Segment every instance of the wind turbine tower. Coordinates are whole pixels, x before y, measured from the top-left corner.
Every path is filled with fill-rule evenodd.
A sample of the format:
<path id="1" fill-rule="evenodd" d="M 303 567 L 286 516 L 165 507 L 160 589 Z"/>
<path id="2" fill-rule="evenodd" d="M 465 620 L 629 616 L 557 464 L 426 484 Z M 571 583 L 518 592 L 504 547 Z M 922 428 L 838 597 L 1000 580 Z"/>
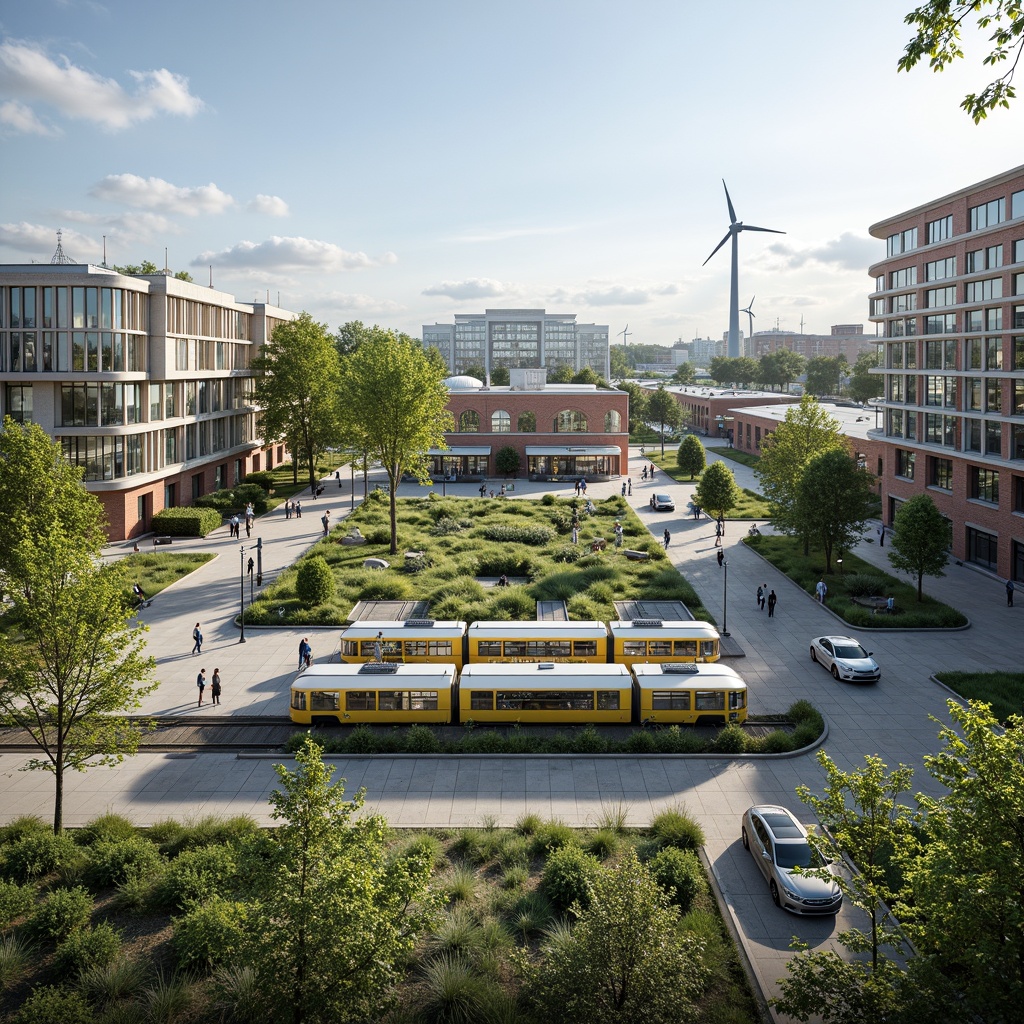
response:
<path id="1" fill-rule="evenodd" d="M 737 220 L 735 210 L 723 178 L 723 182 L 730 218 L 730 225 L 726 235 L 703 264 L 706 265 L 715 254 L 731 239 L 731 275 L 729 331 L 727 345 L 727 357 L 735 358 L 740 356 L 738 318 L 740 310 L 738 304 L 738 238 L 740 233 L 745 230 L 774 233 L 786 233 L 782 231 L 749 225 Z"/>
<path id="2" fill-rule="evenodd" d="M 626 348 L 628 337 L 632 334 L 628 330 L 628 322 L 626 326 L 617 336 L 623 336 L 623 344 Z"/>
<path id="3" fill-rule="evenodd" d="M 752 338 L 753 336 L 753 319 L 755 315 L 753 314 L 752 309 L 753 303 L 756 296 L 753 296 L 747 307 L 739 311 L 748 314 L 749 330 L 748 340 L 750 353 L 752 357 L 754 353 Z"/>

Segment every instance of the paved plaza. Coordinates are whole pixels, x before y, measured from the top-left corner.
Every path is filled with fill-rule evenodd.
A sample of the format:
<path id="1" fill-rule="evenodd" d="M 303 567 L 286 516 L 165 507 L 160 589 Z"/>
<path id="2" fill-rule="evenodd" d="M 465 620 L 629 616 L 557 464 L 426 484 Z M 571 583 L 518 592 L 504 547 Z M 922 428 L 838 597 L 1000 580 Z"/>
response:
<path id="1" fill-rule="evenodd" d="M 725 621 L 743 656 L 729 661 L 748 682 L 751 714 L 781 712 L 803 697 L 822 711 L 829 729 L 823 746 L 841 767 L 856 767 L 866 753 L 878 753 L 891 767 L 903 761 L 915 768 L 915 790 L 935 791 L 921 758 L 937 748 L 937 719 L 945 723 L 947 692 L 930 678 L 938 670 L 1019 669 L 1024 659 L 1023 609 L 1007 609 L 1002 582 L 965 566 L 949 565 L 945 578 L 924 580 L 927 593 L 965 612 L 972 626 L 962 631 L 855 631 L 883 668 L 880 684 L 859 688 L 836 682 L 809 658 L 810 637 L 849 629 L 740 542 L 747 526 L 727 525 L 728 606 L 725 610 L 725 571 L 717 565 L 713 522 L 687 519 L 686 506 L 694 485 L 674 483 L 662 474 L 644 483 L 638 449 L 631 451 L 632 505 L 657 538 L 667 526 L 673 536 L 668 554 L 722 626 Z M 764 881 L 739 841 L 740 815 L 753 802 L 777 802 L 812 820 L 793 791 L 801 783 L 820 789 L 823 776 L 811 753 L 792 757 L 610 757 L 332 758 L 350 793 L 365 786 L 368 806 L 399 827 L 476 825 L 485 815 L 509 826 L 526 810 L 581 826 L 594 823 L 604 808 L 627 809 L 630 824 L 644 825 L 663 808 L 685 804 L 706 830 L 708 856 L 763 991 L 774 994 L 796 933 L 816 948 L 830 944 L 852 917 L 800 920 L 773 907 Z M 338 645 L 339 629 L 247 629 L 243 645 L 234 621 L 239 609 L 240 542 L 229 539 L 226 525 L 201 541 L 175 541 L 173 550 L 211 550 L 218 557 L 165 592 L 144 613 L 160 685 L 144 702 L 143 713 L 165 716 L 288 716 L 288 688 L 297 668 L 299 639 L 308 635 L 317 661 L 327 659 Z M 276 755 L 149 753 L 133 757 L 119 767 L 66 776 L 64 823 L 74 828 L 107 811 L 122 813 L 143 825 L 169 817 L 245 814 L 268 823 Z M 331 476 L 321 499 L 303 502 L 303 518 L 286 520 L 283 507 L 256 521 L 252 540 L 262 537 L 264 573 L 273 574 L 289 565 L 321 535 L 320 515 L 329 507 L 335 524 L 351 510 L 350 480 L 339 486 Z M 0 752 L 0 823 L 26 813 L 51 814 L 54 781 L 48 773 L 19 771 L 28 755 Z M 221 706 L 197 708 L 195 678 L 200 667 L 220 669 L 224 690 Z M 513 500 L 530 500 L 546 492 L 572 496 L 572 486 L 517 482 Z M 879 550 L 872 526 L 855 554 L 888 570 L 886 550 Z M 763 582 L 779 595 L 774 619 L 757 609 L 754 593 Z M 674 495 L 677 512 L 653 513 L 647 505 L 654 489 Z M 620 493 L 621 480 L 588 486 L 593 500 Z M 757 488 L 752 470 L 729 461 L 740 486 Z M 193 625 L 201 621 L 205 639 L 202 656 L 191 656 Z M 447 493 L 476 498 L 478 484 L 448 484 Z M 403 483 L 399 496 L 425 495 L 428 489 Z M 131 551 L 131 543 L 108 550 L 112 558 Z"/>

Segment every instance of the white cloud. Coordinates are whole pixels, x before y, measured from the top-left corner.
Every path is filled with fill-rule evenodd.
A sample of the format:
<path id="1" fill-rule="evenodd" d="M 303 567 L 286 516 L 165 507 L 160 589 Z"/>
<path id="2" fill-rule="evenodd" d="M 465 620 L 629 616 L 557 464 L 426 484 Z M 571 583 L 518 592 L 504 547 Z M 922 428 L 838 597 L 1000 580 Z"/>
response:
<path id="1" fill-rule="evenodd" d="M 508 285 L 496 280 L 483 278 L 474 278 L 461 281 L 442 281 L 423 290 L 422 294 L 426 296 L 445 296 L 457 300 L 493 297 L 506 294 L 514 290 Z"/>
<path id="2" fill-rule="evenodd" d="M 114 79 L 104 77 L 74 65 L 65 56 L 54 60 L 41 47 L 25 42 L 8 40 L 0 44 L 0 96 L 6 96 L 24 106 L 40 103 L 54 108 L 64 117 L 96 123 L 111 131 L 122 130 L 161 114 L 169 114 L 192 117 L 204 107 L 202 101 L 190 93 L 187 78 L 162 68 L 148 71 L 128 71 L 135 86 L 130 92 Z"/>
<path id="3" fill-rule="evenodd" d="M 225 250 L 203 252 L 192 261 L 192 266 L 214 265 L 221 268 L 256 270 L 313 269 L 329 271 L 366 269 L 398 262 L 395 254 L 389 252 L 377 257 L 371 257 L 361 252 L 349 252 L 329 242 L 307 238 L 274 236 L 261 243 L 242 241 Z"/>
<path id="4" fill-rule="evenodd" d="M 247 203 L 247 209 L 252 212 L 268 216 L 283 217 L 289 215 L 289 206 L 281 197 L 259 194 Z"/>
<path id="5" fill-rule="evenodd" d="M 767 247 L 766 251 L 779 258 L 783 266 L 792 269 L 800 268 L 810 262 L 833 266 L 845 270 L 853 270 L 863 273 L 866 268 L 883 257 L 884 253 L 878 240 L 845 232 L 838 237 L 819 244 L 799 248 L 784 242 L 777 242 Z"/>
<path id="6" fill-rule="evenodd" d="M 34 262 L 48 263 L 56 250 L 57 244 L 56 228 L 49 225 L 32 224 L 24 222 L 0 224 L 0 246 L 31 254 Z M 80 263 L 85 263 L 91 260 L 98 262 L 103 253 L 97 251 L 97 243 L 91 238 L 76 231 L 62 230 L 62 248 L 68 257 Z"/>
<path id="7" fill-rule="evenodd" d="M 133 174 L 107 175 L 90 190 L 90 195 L 98 199 L 121 203 L 127 206 L 152 209 L 191 216 L 220 214 L 233 205 L 235 200 L 212 183 L 191 188 L 176 186 L 162 179 L 152 177 L 143 178 Z"/>
<path id="8" fill-rule="evenodd" d="M 678 294 L 679 290 L 677 285 L 670 283 L 631 287 L 625 285 L 597 282 L 591 282 L 581 292 L 562 288 L 552 293 L 551 300 L 556 302 L 590 306 L 631 306 L 648 304 L 657 297 Z"/>
<path id="9" fill-rule="evenodd" d="M 46 136 L 53 136 L 58 134 L 55 130 L 45 124 L 39 119 L 31 108 L 18 101 L 10 100 L 0 104 L 0 123 L 16 133 L 23 134 L 32 134 Z"/>
<path id="10" fill-rule="evenodd" d="M 72 223 L 83 224 L 97 227 L 107 236 L 109 252 L 114 252 L 118 246 L 134 246 L 140 243 L 146 243 L 183 233 L 174 221 L 158 213 L 135 211 L 118 215 L 98 214 L 75 210 L 62 210 L 56 215 L 59 223 Z M 148 253 L 136 258 L 125 255 L 118 262 L 138 262 L 142 258 L 153 258 Z"/>

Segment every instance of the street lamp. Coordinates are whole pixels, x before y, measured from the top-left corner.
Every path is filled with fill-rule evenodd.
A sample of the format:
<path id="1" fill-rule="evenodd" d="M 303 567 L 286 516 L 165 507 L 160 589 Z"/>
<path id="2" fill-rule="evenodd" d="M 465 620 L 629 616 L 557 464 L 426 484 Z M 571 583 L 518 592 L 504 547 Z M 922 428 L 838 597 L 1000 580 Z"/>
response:
<path id="1" fill-rule="evenodd" d="M 839 570 L 840 575 L 844 574 L 843 573 L 843 558 L 839 556 L 836 560 Z"/>
<path id="2" fill-rule="evenodd" d="M 241 629 L 239 643 L 246 643 L 244 628 L 244 590 L 245 568 L 245 548 L 240 546 L 240 617 Z"/>
<path id="3" fill-rule="evenodd" d="M 727 637 L 731 635 L 727 627 L 727 611 L 728 589 L 728 561 L 724 559 L 722 564 L 724 572 L 723 621 L 723 628 L 720 635 Z"/>
<path id="4" fill-rule="evenodd" d="M 351 494 L 350 496 L 351 500 L 351 504 L 350 508 L 352 512 L 354 512 L 355 506 L 354 473 L 354 453 L 350 461 Z"/>

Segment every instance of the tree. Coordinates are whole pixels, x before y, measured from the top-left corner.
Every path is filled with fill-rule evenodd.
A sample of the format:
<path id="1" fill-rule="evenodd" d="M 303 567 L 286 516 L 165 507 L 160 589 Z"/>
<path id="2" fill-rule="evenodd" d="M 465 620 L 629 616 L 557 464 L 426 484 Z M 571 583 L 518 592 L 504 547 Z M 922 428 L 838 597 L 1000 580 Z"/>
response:
<path id="1" fill-rule="evenodd" d="M 773 526 L 782 532 L 803 535 L 805 543 L 805 554 L 808 546 L 807 534 L 801 532 L 801 521 L 797 512 L 798 488 L 805 468 L 814 457 L 834 449 L 847 449 L 847 442 L 836 419 L 828 414 L 812 396 L 804 395 L 799 403 L 787 409 L 783 422 L 762 441 L 761 456 L 755 472 L 759 479 L 762 491 L 770 506 Z"/>
<path id="2" fill-rule="evenodd" d="M 634 375 L 633 367 L 628 360 L 626 354 L 623 350 L 623 346 L 619 345 L 613 345 L 609 347 L 610 361 L 610 374 L 613 380 L 621 380 Z"/>
<path id="3" fill-rule="evenodd" d="M 335 336 L 335 345 L 340 358 L 344 358 L 356 351 L 368 335 L 369 329 L 359 320 L 347 322 L 339 327 Z"/>
<path id="4" fill-rule="evenodd" d="M 500 366 L 492 367 L 490 383 L 495 386 L 510 386 L 510 371 L 508 367 Z"/>
<path id="5" fill-rule="evenodd" d="M 739 492 L 732 472 L 724 462 L 719 460 L 712 463 L 704 472 L 693 496 L 693 501 L 716 518 L 722 518 L 737 504 Z"/>
<path id="6" fill-rule="evenodd" d="M 816 538 L 823 547 L 826 573 L 831 572 L 833 549 L 845 550 L 853 546 L 860 538 L 865 523 L 873 513 L 872 475 L 859 467 L 846 449 L 836 448 L 815 456 L 805 467 L 797 489 L 796 513 L 800 535 Z"/>
<path id="7" fill-rule="evenodd" d="M 921 494 L 908 500 L 900 505 L 894 518 L 892 539 L 888 557 L 894 569 L 917 575 L 917 598 L 919 602 L 923 599 L 923 575 L 939 577 L 945 576 L 942 570 L 948 562 L 948 548 L 950 540 L 950 524 L 940 513 L 929 495 Z"/>
<path id="8" fill-rule="evenodd" d="M 573 374 L 573 369 L 571 365 L 567 364 L 562 364 L 548 371 L 547 382 L 557 384 L 567 384 L 572 382 Z"/>
<path id="9" fill-rule="evenodd" d="M 576 384 L 602 385 L 606 383 L 603 380 L 591 367 L 588 366 L 583 368 L 572 376 L 571 383 Z"/>
<path id="10" fill-rule="evenodd" d="M 760 358 L 757 379 L 762 386 L 769 387 L 777 387 L 784 391 L 788 389 L 790 384 L 803 372 L 805 361 L 803 357 L 787 349 L 782 349 L 766 354 Z"/>
<path id="11" fill-rule="evenodd" d="M 995 29 L 988 38 L 991 48 L 982 61 L 984 66 L 1006 67 L 1004 73 L 985 86 L 980 93 L 968 93 L 959 106 L 977 123 L 986 117 L 988 112 L 998 107 L 1008 108 L 1015 95 L 1012 80 L 1024 46 L 1024 10 L 1019 0 L 928 0 L 905 17 L 906 24 L 914 26 L 916 31 L 898 62 L 898 71 L 910 71 L 927 55 L 930 69 L 938 73 L 965 56 L 961 43 L 961 28 L 973 15 L 979 30 Z"/>
<path id="12" fill-rule="evenodd" d="M 646 421 L 649 414 L 649 392 L 633 381 L 619 381 L 618 390 L 626 392 L 629 396 L 628 413 L 628 429 L 631 434 L 636 432 Z"/>
<path id="13" fill-rule="evenodd" d="M 701 961 L 701 942 L 680 928 L 680 915 L 631 848 L 616 868 L 602 870 L 593 883 L 590 904 L 585 910 L 576 905 L 577 921 L 570 934 L 552 939 L 542 950 L 542 963 L 526 971 L 531 995 L 544 1020 L 559 1020 L 571 1024 L 586 1024 L 613 1019 L 624 1024 L 675 1024 L 692 1016 L 693 1005 L 709 980 L 709 970 Z"/>
<path id="14" fill-rule="evenodd" d="M 696 372 L 695 368 L 691 362 L 687 361 L 680 364 L 672 378 L 673 382 L 680 385 L 687 386 L 693 384 L 696 380 Z"/>
<path id="15" fill-rule="evenodd" d="M 751 383 L 757 379 L 759 368 L 758 362 L 752 358 L 743 356 L 733 360 L 733 380 L 738 384 L 744 387 L 749 387 Z"/>
<path id="16" fill-rule="evenodd" d="M 690 479 L 693 480 L 696 475 L 704 471 L 706 464 L 706 458 L 704 446 L 695 434 L 687 434 L 682 440 L 677 453 L 677 465 L 681 470 L 690 474 Z"/>
<path id="17" fill-rule="evenodd" d="M 102 563 L 99 555 L 104 540 L 100 503 L 80 486 L 80 472 L 66 464 L 60 449 L 37 425 L 23 429 L 8 419 L 0 436 L 0 460 L 6 461 L 0 485 L 0 507 L 9 518 L 2 564 L 10 603 L 6 618 L 11 627 L 0 634 L 0 723 L 23 729 L 41 752 L 24 766 L 54 773 L 54 832 L 63 829 L 64 774 L 69 770 L 84 771 L 88 766 L 116 764 L 137 749 L 142 727 L 126 720 L 122 713 L 138 708 L 144 696 L 158 684 L 151 681 L 153 661 L 144 655 L 143 626 L 130 624 L 132 609 L 124 565 Z M 25 488 L 20 506 L 13 491 L 25 473 L 42 472 L 43 478 L 23 481 Z"/>
<path id="18" fill-rule="evenodd" d="M 519 470 L 521 461 L 518 449 L 513 446 L 509 445 L 503 447 L 497 451 L 495 458 L 495 465 L 496 471 L 506 477 L 515 476 Z"/>
<path id="19" fill-rule="evenodd" d="M 412 473 L 422 483 L 429 483 L 429 449 L 445 447 L 444 432 L 453 428 L 452 416 L 447 408 L 449 393 L 443 382 L 445 373 L 428 360 L 420 345 L 412 339 L 375 326 L 356 352 L 342 363 L 340 394 L 344 395 L 344 424 L 352 447 L 381 462 L 388 476 L 390 500 L 391 554 L 398 552 L 396 491 L 404 473 Z"/>
<path id="20" fill-rule="evenodd" d="M 302 462 L 308 470 L 311 492 L 316 490 L 318 460 L 328 449 L 339 445 L 342 439 L 341 412 L 340 364 L 335 343 L 326 325 L 314 322 L 308 313 L 304 312 L 295 320 L 278 324 L 251 364 L 255 377 L 254 397 L 257 404 L 262 407 L 262 430 L 267 441 L 286 440 L 292 447 L 293 459 Z"/>
<path id="21" fill-rule="evenodd" d="M 806 366 L 806 383 L 805 390 L 809 393 L 819 397 L 839 394 L 842 373 L 845 366 L 845 360 L 841 360 L 837 357 L 816 356 L 808 360 Z"/>
<path id="22" fill-rule="evenodd" d="M 735 362 L 734 358 L 723 356 L 716 356 L 711 359 L 709 366 L 709 372 L 711 377 L 717 384 L 722 385 L 732 383 L 736 381 L 735 370 L 734 366 Z"/>
<path id="23" fill-rule="evenodd" d="M 847 389 L 850 397 L 855 402 L 866 403 L 869 399 L 882 396 L 884 376 L 870 373 L 871 369 L 879 366 L 879 358 L 877 352 L 864 352 L 859 355 L 851 373 Z"/>
<path id="24" fill-rule="evenodd" d="M 683 416 L 681 408 L 675 397 L 665 389 L 664 385 L 659 385 L 656 391 L 649 396 L 648 409 L 648 416 L 660 425 L 662 457 L 664 453 L 665 433 L 666 426 L 674 428 L 679 426 L 683 420 Z"/>
<path id="25" fill-rule="evenodd" d="M 361 815 L 364 792 L 346 802 L 342 782 L 331 783 L 332 769 L 323 765 L 322 749 L 309 736 L 296 756 L 297 770 L 275 765 L 280 787 L 269 797 L 278 826 L 252 842 L 245 859 L 252 900 L 244 959 L 253 963 L 272 1020 L 291 1020 L 293 1024 L 329 1024 L 382 1019 L 418 933 L 426 927 L 435 905 L 427 890 L 431 866 L 424 853 L 398 857 L 388 856 L 387 823 L 380 815 Z"/>

